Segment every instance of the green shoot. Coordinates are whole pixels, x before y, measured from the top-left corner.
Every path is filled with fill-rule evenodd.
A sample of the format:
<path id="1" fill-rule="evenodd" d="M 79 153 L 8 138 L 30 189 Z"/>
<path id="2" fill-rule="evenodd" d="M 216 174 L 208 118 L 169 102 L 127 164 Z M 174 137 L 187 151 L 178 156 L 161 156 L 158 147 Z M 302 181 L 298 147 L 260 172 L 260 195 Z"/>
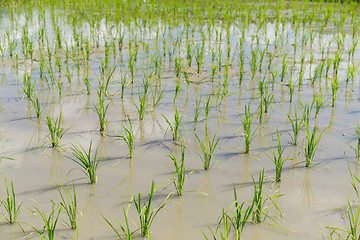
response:
<path id="1" fill-rule="evenodd" d="M 81 167 L 83 172 L 87 175 L 90 183 L 92 184 L 96 183 L 97 179 L 96 175 L 96 171 L 102 158 L 103 157 L 98 157 L 98 147 L 96 150 L 94 155 L 92 156 L 91 152 L 92 148 L 92 142 L 91 140 L 89 147 L 88 151 L 87 151 L 79 144 L 78 146 L 74 145 L 73 144 L 71 148 L 72 152 L 72 159 L 70 156 L 69 159 L 70 159 L 76 163 Z"/>

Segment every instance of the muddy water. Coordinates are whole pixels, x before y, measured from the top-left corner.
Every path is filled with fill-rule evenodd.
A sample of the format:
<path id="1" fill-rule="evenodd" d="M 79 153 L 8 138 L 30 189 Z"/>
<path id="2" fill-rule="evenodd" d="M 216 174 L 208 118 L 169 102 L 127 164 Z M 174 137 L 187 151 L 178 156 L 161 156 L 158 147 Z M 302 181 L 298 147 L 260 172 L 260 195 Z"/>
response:
<path id="1" fill-rule="evenodd" d="M 57 203 L 61 201 L 55 184 L 75 182 L 79 211 L 77 232 L 68 229 L 66 216 L 62 214 L 57 228 L 56 239 L 115 239 L 115 234 L 100 215 L 123 222 L 122 206 L 126 206 L 131 197 L 139 192 L 144 196 L 148 195 L 152 180 L 160 186 L 155 193 L 153 206 L 158 208 L 166 199 L 166 204 L 156 217 L 151 228 L 151 238 L 156 239 L 203 239 L 203 234 L 210 235 L 209 227 L 215 231 L 217 221 L 223 208 L 227 209 L 234 202 L 233 185 L 236 189 L 239 200 L 250 202 L 254 192 L 252 177 L 256 180 L 261 169 L 265 171 L 266 184 L 264 190 L 268 196 L 283 195 L 273 200 L 282 212 L 281 216 L 270 201 L 266 202 L 269 218 L 261 224 L 248 223 L 243 233 L 243 239 L 318 239 L 330 226 L 346 228 L 348 223 L 344 220 L 344 210 L 347 197 L 351 200 L 355 198 L 350 182 L 349 166 L 356 175 L 358 171 L 353 151 L 350 147 L 356 144 L 355 132 L 358 116 L 359 85 L 357 81 L 346 87 L 342 82 L 334 108 L 329 105 L 315 119 L 313 110 L 310 120 L 310 127 L 317 126 L 321 132 L 325 129 L 314 158 L 313 167 L 306 169 L 304 161 L 305 129 L 300 132 L 298 147 L 292 144 L 292 130 L 286 115 L 293 115 L 296 106 L 300 116 L 303 103 L 312 101 L 313 95 L 321 91 L 328 104 L 331 98 L 330 82 L 324 78 L 313 86 L 310 81 L 316 64 L 321 58 L 321 49 L 333 36 L 332 29 L 315 38 L 311 51 L 315 54 L 312 67 L 309 62 L 310 55 L 306 55 L 304 84 L 300 91 L 295 90 L 292 104 L 289 95 L 288 78 L 281 84 L 279 74 L 270 90 L 275 97 L 261 125 L 257 116 L 258 98 L 258 79 L 263 79 L 268 60 L 265 56 L 263 70 L 252 79 L 250 70 L 251 46 L 254 25 L 246 29 L 245 48 L 245 75 L 242 85 L 238 87 L 237 37 L 230 38 L 232 49 L 236 53 L 229 67 L 229 93 L 220 106 L 216 107 L 216 93 L 218 86 L 222 88 L 224 65 L 213 81 L 209 81 L 211 74 L 211 46 L 218 43 L 214 36 L 209 36 L 205 46 L 206 52 L 202 73 L 197 74 L 195 60 L 189 70 L 191 83 L 188 89 L 184 78 L 181 84 L 181 91 L 174 105 L 173 97 L 177 79 L 174 72 L 174 64 L 165 58 L 162 68 L 162 86 L 166 95 L 154 110 L 149 94 L 148 104 L 144 121 L 139 121 L 136 107 L 143 77 L 143 71 L 150 57 L 140 48 L 135 73 L 135 84 L 126 86 L 124 100 L 119 95 L 121 74 L 128 70 L 128 56 L 126 43 L 123 55 L 111 55 L 110 65 L 117 66 L 109 86 L 111 100 L 107 116 L 106 137 L 100 137 L 97 117 L 93 104 L 97 102 L 99 68 L 104 52 L 103 42 L 99 50 L 93 46 L 88 68 L 81 64 L 81 73 L 78 77 L 74 65 L 70 65 L 73 76 L 71 84 L 60 74 L 57 78 L 64 81 L 64 91 L 60 99 L 56 87 L 48 86 L 39 76 L 39 63 L 35 61 L 22 61 L 19 48 L 19 69 L 14 69 L 14 60 L 6 55 L 1 65 L 2 77 L 0 92 L 2 111 L 0 115 L 0 156 L 11 157 L 15 160 L 2 159 L 0 167 L 1 175 L 14 182 L 18 202 L 23 204 L 18 221 L 28 236 L 38 240 L 39 235 L 33 228 L 42 229 L 43 224 L 38 213 L 33 212 L 37 207 L 49 215 L 52 200 Z M 174 143 L 164 117 L 173 120 L 175 106 L 183 116 L 181 130 L 187 146 L 185 157 L 187 173 L 184 196 L 177 197 L 171 180 L 174 169 L 168 153 L 180 153 L 180 148 Z M 199 147 L 193 131 L 194 107 L 197 97 L 202 96 L 200 120 L 196 131 L 200 138 L 204 137 L 204 109 L 206 97 L 210 92 L 212 106 L 207 123 L 210 136 L 216 135 L 221 138 L 213 158 L 213 166 L 207 171 L 202 170 Z M 97 183 L 91 186 L 77 165 L 69 159 L 71 145 L 77 143 L 87 147 L 90 141 L 94 142 L 103 158 L 97 173 Z M 61 142 L 62 150 L 54 150 L 49 147 L 48 131 L 45 121 L 45 114 L 63 118 L 62 125 L 67 130 Z M 23 95 L 22 80 L 24 72 L 32 73 L 32 79 L 37 81 L 35 90 L 43 106 L 42 119 L 37 119 L 30 103 Z M 251 145 L 251 154 L 244 154 L 245 147 L 240 115 L 244 115 L 244 106 L 250 102 L 250 111 L 256 115 L 251 129 L 257 128 L 256 135 Z M 281 144 L 285 148 L 284 157 L 289 158 L 284 165 L 282 181 L 274 184 L 275 167 L 269 156 L 273 145 L 277 147 L 276 128 L 281 132 Z M 133 164 L 127 156 L 128 150 L 125 144 L 112 136 L 122 134 L 122 122 L 128 117 L 132 119 L 136 138 L 136 149 Z M 285 24 L 283 32 L 287 42 L 273 62 L 273 68 L 281 69 L 283 53 L 293 51 L 294 31 L 291 24 Z M 270 51 L 276 51 L 274 25 L 269 22 L 266 33 L 260 31 L 259 42 L 253 44 L 259 49 L 264 49 L 268 39 Z M 22 239 L 26 236 L 17 225 L 9 225 L 4 222 L 0 227 L 0 233 L 3 239 Z M 304 45 L 295 56 L 296 62 L 292 80 L 296 82 L 300 64 L 298 56 L 311 50 Z M 151 54 L 155 54 L 154 33 L 150 31 L 143 40 L 149 44 Z M 171 34 L 165 34 L 170 49 L 181 29 L 173 29 Z M 88 96 L 82 78 L 88 69 L 92 92 Z M 346 77 L 346 63 L 341 63 L 339 78 L 343 81 Z M 129 218 L 139 225 L 133 205 L 129 212 Z M 4 181 L 0 181 L 0 195 L 3 200 L 6 196 Z M 329 45 L 329 52 L 335 52 L 336 42 Z M 220 47 L 225 57 L 226 44 L 221 42 Z M 240 29 L 234 26 L 231 31 L 240 34 Z M 181 55 L 185 64 L 185 43 Z M 199 37 L 195 34 L 192 39 L 199 42 Z M 351 38 L 346 32 L 345 43 Z M 287 60 L 291 60 L 293 56 L 289 53 Z M 156 78 L 151 81 L 155 87 Z"/>

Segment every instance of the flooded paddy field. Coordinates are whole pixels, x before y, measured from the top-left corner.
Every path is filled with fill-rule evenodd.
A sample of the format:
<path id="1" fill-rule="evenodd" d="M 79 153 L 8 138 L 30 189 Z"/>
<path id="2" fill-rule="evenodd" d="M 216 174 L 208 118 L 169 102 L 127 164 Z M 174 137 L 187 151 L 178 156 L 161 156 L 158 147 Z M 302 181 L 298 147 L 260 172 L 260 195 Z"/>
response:
<path id="1" fill-rule="evenodd" d="M 0 37 L 1 72 L 0 89 L 0 162 L 1 238 L 8 239 L 265 239 L 358 239 L 360 138 L 359 113 L 359 8 L 356 2 L 292 1 L 160 1 L 38 1 L 2 1 Z"/>

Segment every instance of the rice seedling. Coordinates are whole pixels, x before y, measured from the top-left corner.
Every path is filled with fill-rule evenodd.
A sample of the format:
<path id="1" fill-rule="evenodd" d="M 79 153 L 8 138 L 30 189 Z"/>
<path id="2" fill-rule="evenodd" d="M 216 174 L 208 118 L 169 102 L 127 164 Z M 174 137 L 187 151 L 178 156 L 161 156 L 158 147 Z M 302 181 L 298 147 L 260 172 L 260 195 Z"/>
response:
<path id="1" fill-rule="evenodd" d="M 180 196 L 183 194 L 183 190 L 185 179 L 185 162 L 184 164 L 185 156 L 185 146 L 182 140 L 181 142 L 181 155 L 179 160 L 175 155 L 174 156 L 171 152 L 169 155 L 170 159 L 173 161 L 175 169 L 174 176 L 172 180 L 176 190 L 177 195 Z"/>
<path id="2" fill-rule="evenodd" d="M 253 121 L 254 117 L 254 114 L 250 114 L 250 103 L 247 105 L 245 105 L 245 113 L 244 117 L 242 116 L 240 116 L 242 123 L 243 132 L 245 140 L 245 154 L 249 153 L 250 151 L 250 145 L 251 143 L 254 139 L 256 135 L 255 134 L 258 127 L 256 127 L 254 131 L 251 131 L 251 125 Z"/>
<path id="3" fill-rule="evenodd" d="M 335 76 L 331 79 L 331 83 L 332 97 L 332 107 L 335 107 L 335 104 L 336 96 L 340 86 L 340 80 L 339 82 L 338 77 L 336 73 Z"/>
<path id="4" fill-rule="evenodd" d="M 194 121 L 194 125 L 193 129 L 195 132 L 199 118 L 199 116 L 202 110 L 200 110 L 201 96 L 200 94 L 199 98 L 196 98 L 195 103 L 195 108 Z"/>
<path id="5" fill-rule="evenodd" d="M 5 184 L 7 196 L 6 199 L 1 201 L 1 205 L 5 208 L 6 214 L 5 216 L 4 216 L 9 224 L 13 224 L 17 222 L 17 220 L 19 213 L 20 213 L 22 204 L 18 204 L 17 205 L 15 192 L 12 180 L 10 188 L 8 184 L 7 178 L 5 178 Z"/>
<path id="6" fill-rule="evenodd" d="M 128 240 L 132 240 L 133 239 L 133 235 L 135 231 L 131 231 L 130 229 L 128 216 L 128 212 L 134 198 L 133 196 L 130 201 L 126 210 L 125 209 L 123 205 L 122 207 L 125 223 L 125 225 L 121 224 L 116 218 L 115 220 L 118 224 L 122 232 L 125 236 L 125 238 L 123 238 L 121 234 L 109 220 L 102 215 L 101 215 L 103 218 L 110 226 L 114 231 L 120 240 L 124 239 Z"/>
<path id="7" fill-rule="evenodd" d="M 308 127 L 309 125 L 311 115 L 312 109 L 313 111 L 314 102 L 313 100 L 311 104 L 310 104 L 306 102 L 305 103 L 301 103 L 301 105 L 303 108 L 303 114 L 302 116 L 305 127 Z"/>
<path id="8" fill-rule="evenodd" d="M 232 223 L 234 227 L 235 231 L 235 238 L 236 240 L 240 240 L 242 235 L 243 230 L 246 224 L 250 219 L 251 214 L 252 215 L 254 204 L 250 204 L 243 212 L 243 209 L 245 202 L 243 202 L 240 204 L 238 200 L 236 191 L 235 186 L 233 186 L 234 196 L 234 203 L 232 204 L 235 208 L 232 219 Z"/>
<path id="9" fill-rule="evenodd" d="M 90 95 L 91 91 L 91 87 L 89 78 L 87 77 L 86 76 L 83 80 L 86 87 L 87 96 L 88 95 Z"/>
<path id="10" fill-rule="evenodd" d="M 26 74 L 24 74 L 24 81 L 23 79 L 24 86 L 22 86 L 22 88 L 24 92 L 24 93 L 29 100 L 31 99 L 33 94 L 34 94 L 36 81 L 33 82 L 35 83 L 31 83 L 31 76 Z"/>
<path id="11" fill-rule="evenodd" d="M 159 211 L 165 206 L 165 202 L 164 202 L 156 209 L 151 210 L 151 207 L 153 199 L 155 187 L 155 183 L 156 182 L 152 181 L 152 184 L 150 193 L 149 193 L 147 202 L 144 204 L 142 203 L 141 194 L 139 191 L 137 198 L 137 200 L 135 196 L 134 198 L 134 202 L 137 213 L 139 218 L 140 226 L 140 231 L 141 235 L 145 237 L 146 236 L 150 238 L 150 229 L 151 225 Z"/>
<path id="12" fill-rule="evenodd" d="M 30 99 L 29 99 L 36 113 L 36 117 L 39 119 L 41 119 L 41 113 L 42 111 L 41 104 L 37 95 L 33 92 L 33 93 Z"/>
<path id="13" fill-rule="evenodd" d="M 319 143 L 322 135 L 323 133 L 326 129 L 325 129 L 317 136 L 316 137 L 316 132 L 317 130 L 316 125 L 313 129 L 311 133 L 308 125 L 306 125 L 306 129 L 307 133 L 306 138 L 306 144 L 304 148 L 305 160 L 306 164 L 305 165 L 306 167 L 310 167 Z"/>
<path id="14" fill-rule="evenodd" d="M 44 212 L 35 207 L 36 211 L 41 217 L 44 223 L 44 226 L 42 230 L 40 231 L 36 229 L 35 230 L 41 234 L 42 237 L 47 231 L 47 238 L 48 240 L 52 240 L 55 239 L 55 231 L 57 223 L 59 219 L 59 216 L 62 210 L 62 206 L 59 204 L 60 205 L 56 205 L 53 201 L 52 204 L 52 208 L 51 212 L 48 217 Z"/>
<path id="15" fill-rule="evenodd" d="M 173 141 L 177 141 L 181 135 L 180 127 L 181 125 L 181 121 L 183 117 L 183 116 L 180 117 L 178 108 L 175 108 L 174 121 L 172 124 L 163 114 L 163 116 L 169 127 L 172 133 L 172 139 Z"/>
<path id="16" fill-rule="evenodd" d="M 70 188 L 65 188 L 63 184 L 61 184 L 61 187 L 57 186 L 58 191 L 61 198 L 61 202 L 60 204 L 62 208 L 62 210 L 67 216 L 69 220 L 69 224 L 68 224 L 71 229 L 77 229 L 77 212 L 78 214 L 77 206 L 77 202 L 75 186 L 74 181 L 73 183 L 72 190 L 71 192 Z"/>
<path id="17" fill-rule="evenodd" d="M 124 125 L 124 123 L 122 126 L 125 133 L 125 135 L 114 136 L 124 141 L 128 147 L 129 151 L 129 155 L 131 160 L 133 159 L 135 147 L 135 138 L 133 130 L 132 123 L 129 117 L 128 118 L 129 126 L 127 129 Z"/>
<path id="18" fill-rule="evenodd" d="M 146 107 L 146 94 L 139 91 L 139 106 L 135 105 L 135 106 L 137 109 L 139 115 L 139 119 L 142 120 L 144 119 Z"/>
<path id="19" fill-rule="evenodd" d="M 213 154 L 217 146 L 220 139 L 219 136 L 217 139 L 216 137 L 216 133 L 213 137 L 211 141 L 207 131 L 206 129 L 205 134 L 205 139 L 204 141 L 200 139 L 196 133 L 194 133 L 195 136 L 199 144 L 201 152 L 201 154 L 200 156 L 203 163 L 204 169 L 204 170 L 208 170 L 213 164 L 211 164 L 211 160 L 213 156 Z"/>
<path id="20" fill-rule="evenodd" d="M 252 208 L 252 221 L 255 223 L 259 223 L 265 221 L 267 217 L 268 218 L 274 222 L 275 224 L 281 228 L 279 224 L 271 217 L 268 214 L 268 207 L 264 204 L 268 201 L 270 201 L 279 213 L 281 216 L 282 214 L 280 210 L 277 206 L 272 199 L 275 198 L 281 197 L 283 195 L 276 195 L 272 197 L 268 196 L 263 190 L 264 186 L 264 170 L 265 169 L 261 170 L 259 176 L 258 183 L 257 185 L 252 175 L 252 180 L 254 188 L 254 196 L 251 204 L 253 205 Z"/>
<path id="21" fill-rule="evenodd" d="M 305 126 L 304 120 L 303 116 L 302 118 L 298 118 L 298 115 L 296 106 L 294 106 L 294 115 L 292 118 L 289 114 L 287 115 L 289 122 L 290 122 L 292 127 L 293 133 L 294 136 L 292 138 L 294 146 L 295 145 L 297 145 L 298 141 L 298 136 L 302 128 Z"/>
<path id="22" fill-rule="evenodd" d="M 325 109 L 327 105 L 325 100 L 324 99 L 321 90 L 320 93 L 314 97 L 315 107 L 315 118 L 318 117 L 319 113 Z"/>
<path id="23" fill-rule="evenodd" d="M 282 81 L 286 78 L 285 77 L 287 70 L 288 66 L 288 62 L 286 60 L 287 54 L 284 54 L 282 61 L 282 65 L 281 76 L 281 82 L 284 82 Z"/>
<path id="24" fill-rule="evenodd" d="M 262 97 L 262 101 L 264 112 L 264 113 L 268 113 L 268 110 L 270 105 L 274 98 L 274 94 L 273 93 L 269 93 L 269 83 L 271 82 L 267 81 L 265 85 L 264 83 L 264 89 Z"/>
<path id="25" fill-rule="evenodd" d="M 208 94 L 206 100 L 205 107 L 204 112 L 205 110 L 205 116 L 204 118 L 206 122 L 207 120 L 211 109 L 211 105 L 210 96 L 211 98 L 210 94 Z"/>
<path id="26" fill-rule="evenodd" d="M 276 174 L 275 178 L 275 182 L 277 182 L 281 181 L 281 176 L 284 162 L 289 159 L 283 159 L 283 156 L 282 156 L 285 149 L 281 147 L 280 137 L 278 129 L 276 130 L 277 136 L 277 145 L 276 150 L 274 146 L 273 147 L 271 150 L 271 157 L 269 154 L 268 157 L 272 160 L 275 165 Z"/>
<path id="27" fill-rule="evenodd" d="M 253 209 L 252 216 L 252 221 L 256 223 L 258 223 L 262 222 L 262 218 L 261 216 L 262 214 L 264 201 L 263 200 L 263 194 L 264 174 L 264 168 L 261 172 L 260 170 L 258 185 L 257 186 L 254 179 L 252 175 L 252 179 L 254 187 L 254 195 L 252 203 L 254 207 Z"/>
<path id="28" fill-rule="evenodd" d="M 360 159 L 360 128 L 359 121 L 357 121 L 357 125 L 355 129 L 356 129 L 356 137 L 357 143 L 355 147 L 350 147 L 354 150 L 356 159 L 357 159 L 357 163 L 359 163 Z"/>
<path id="29" fill-rule="evenodd" d="M 109 103 L 105 104 L 105 94 L 102 89 L 101 89 L 97 91 L 98 97 L 98 102 L 97 104 L 93 103 L 94 109 L 98 116 L 99 121 L 100 131 L 101 136 L 105 136 L 106 122 L 107 122 L 106 118 L 106 114 L 109 106 Z"/>
<path id="30" fill-rule="evenodd" d="M 50 133 L 49 133 L 48 137 L 49 137 L 52 148 L 58 148 L 61 140 L 66 131 L 60 125 L 62 120 L 61 115 L 57 118 L 55 120 L 51 118 L 51 117 L 47 115 L 46 118 L 46 122 Z"/>
<path id="31" fill-rule="evenodd" d="M 174 93 L 173 102 L 175 103 L 178 96 L 181 90 L 181 83 L 180 79 L 178 79 L 175 89 Z"/>
<path id="32" fill-rule="evenodd" d="M 96 183 L 97 180 L 96 171 L 99 165 L 102 158 L 98 156 L 98 147 L 96 150 L 94 154 L 92 154 L 92 142 L 91 140 L 88 151 L 87 149 L 87 152 L 81 144 L 75 145 L 73 144 L 71 148 L 72 152 L 73 153 L 71 153 L 73 157 L 67 157 L 76 163 L 82 168 L 82 172 L 84 172 L 88 178 L 89 182 L 92 184 Z"/>

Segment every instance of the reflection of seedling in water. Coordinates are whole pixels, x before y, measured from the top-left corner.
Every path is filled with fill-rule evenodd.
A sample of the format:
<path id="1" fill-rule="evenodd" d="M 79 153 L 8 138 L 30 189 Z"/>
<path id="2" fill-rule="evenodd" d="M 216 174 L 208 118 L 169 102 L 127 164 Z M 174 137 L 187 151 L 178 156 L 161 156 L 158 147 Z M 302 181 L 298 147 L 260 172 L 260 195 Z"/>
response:
<path id="1" fill-rule="evenodd" d="M 88 151 L 87 151 L 79 144 L 78 146 L 74 145 L 73 144 L 71 148 L 73 157 L 69 157 L 69 160 L 70 159 L 76 163 L 81 167 L 83 172 L 87 175 L 90 183 L 92 184 L 96 183 L 97 178 L 96 175 L 96 171 L 102 158 L 103 157 L 98 157 L 98 147 L 93 155 L 91 152 L 92 150 L 92 142 L 91 140 L 89 147 Z"/>
<path id="2" fill-rule="evenodd" d="M 5 177 L 5 184 L 7 195 L 7 196 L 6 200 L 1 201 L 1 205 L 5 208 L 7 214 L 5 216 L 8 223 L 13 224 L 17 222 L 17 218 L 20 212 L 20 209 L 22 204 L 18 205 L 16 202 L 16 197 L 13 184 L 12 180 L 10 188 L 9 187 L 7 179 Z"/>

